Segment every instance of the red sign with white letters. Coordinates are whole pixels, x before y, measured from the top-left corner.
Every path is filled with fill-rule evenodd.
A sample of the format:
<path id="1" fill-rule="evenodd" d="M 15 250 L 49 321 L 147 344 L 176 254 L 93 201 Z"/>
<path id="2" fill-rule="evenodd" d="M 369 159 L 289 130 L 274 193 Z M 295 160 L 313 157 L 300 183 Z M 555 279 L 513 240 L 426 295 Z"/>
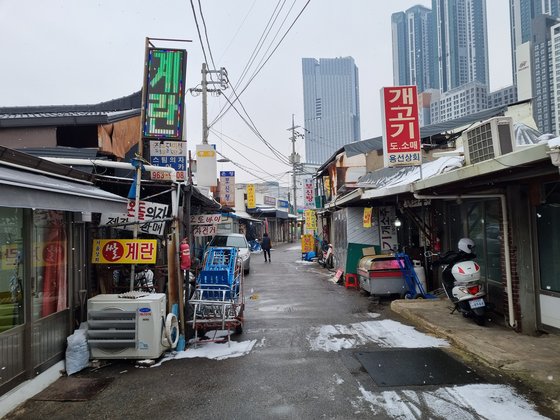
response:
<path id="1" fill-rule="evenodd" d="M 394 87 L 385 87 L 381 89 L 383 115 L 382 119 L 383 127 L 384 163 L 385 167 L 404 166 L 417 166 L 422 164 L 420 131 L 419 127 L 417 90 L 416 86 L 396 86 Z"/>

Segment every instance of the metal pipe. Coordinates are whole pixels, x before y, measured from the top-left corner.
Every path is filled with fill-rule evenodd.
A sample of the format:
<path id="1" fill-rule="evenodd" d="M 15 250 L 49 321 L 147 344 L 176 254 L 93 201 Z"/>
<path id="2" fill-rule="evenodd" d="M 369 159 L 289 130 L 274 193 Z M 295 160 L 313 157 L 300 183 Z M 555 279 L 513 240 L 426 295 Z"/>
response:
<path id="1" fill-rule="evenodd" d="M 52 157 L 41 157 L 42 159 L 65 165 L 84 166 L 97 166 L 111 168 L 122 169 L 137 170 L 131 163 L 123 162 L 119 162 L 97 159 L 62 158 Z M 169 173 L 172 182 L 176 182 L 176 169 L 169 167 L 164 167 L 149 165 L 143 165 L 144 169 L 150 172 L 162 172 Z"/>
<path id="2" fill-rule="evenodd" d="M 508 323 L 512 328 L 516 328 L 517 323 L 513 306 L 513 294 L 511 270 L 511 265 L 509 241 L 508 219 L 506 198 L 505 194 L 481 194 L 449 195 L 439 195 L 433 196 L 427 195 L 423 195 L 416 193 L 412 193 L 416 199 L 464 199 L 495 198 L 499 198 L 501 203 L 502 217 L 502 227 L 504 234 L 505 267 L 506 273 L 506 286 L 508 301 Z"/>

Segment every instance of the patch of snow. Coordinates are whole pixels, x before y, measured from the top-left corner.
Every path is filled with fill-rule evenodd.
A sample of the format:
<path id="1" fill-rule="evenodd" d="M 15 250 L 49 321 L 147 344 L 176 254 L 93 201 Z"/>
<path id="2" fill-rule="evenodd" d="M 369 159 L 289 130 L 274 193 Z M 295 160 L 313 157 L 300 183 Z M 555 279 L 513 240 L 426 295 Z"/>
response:
<path id="1" fill-rule="evenodd" d="M 339 375 L 335 374 L 333 376 L 337 385 L 340 385 L 344 383 L 344 381 Z"/>
<path id="2" fill-rule="evenodd" d="M 309 265 L 317 263 L 313 261 L 300 260 L 296 260 L 295 263 L 298 264 L 302 264 Z"/>
<path id="3" fill-rule="evenodd" d="M 293 246 L 285 249 L 286 251 L 299 250 L 301 249 L 301 245 L 295 245 L 297 246 Z"/>
<path id="4" fill-rule="evenodd" d="M 388 418 L 415 419 L 422 417 L 431 418 L 474 419 L 484 418 L 491 419 L 497 418 L 520 419 L 547 419 L 537 413 L 534 406 L 521 396 L 517 395 L 514 389 L 506 385 L 482 384 L 446 387 L 430 391 L 416 391 L 412 390 L 373 392 L 367 391 L 360 385 L 359 389 L 362 395 L 359 399 L 368 405 L 370 410 L 376 414 L 385 414 Z M 426 413 L 427 408 L 430 412 Z"/>
<path id="5" fill-rule="evenodd" d="M 381 316 L 379 313 L 368 313 L 367 316 L 369 316 L 371 318 L 377 318 Z"/>
<path id="6" fill-rule="evenodd" d="M 249 353 L 255 345 L 257 340 L 251 340 L 240 342 L 230 341 L 229 346 L 227 342 L 223 343 L 209 342 L 198 343 L 196 347 L 192 346 L 183 351 L 167 353 L 164 358 L 151 367 L 158 367 L 163 363 L 170 360 L 175 360 L 187 358 L 194 358 L 198 357 L 219 360 L 230 358 L 243 356 Z"/>
<path id="7" fill-rule="evenodd" d="M 307 337 L 312 350 L 323 351 L 329 352 L 352 348 L 372 342 L 384 347 L 416 348 L 435 347 L 445 347 L 449 345 L 445 340 L 429 336 L 418 331 L 411 327 L 392 320 L 382 320 L 380 321 L 369 321 L 345 325 L 326 325 L 314 329 Z"/>

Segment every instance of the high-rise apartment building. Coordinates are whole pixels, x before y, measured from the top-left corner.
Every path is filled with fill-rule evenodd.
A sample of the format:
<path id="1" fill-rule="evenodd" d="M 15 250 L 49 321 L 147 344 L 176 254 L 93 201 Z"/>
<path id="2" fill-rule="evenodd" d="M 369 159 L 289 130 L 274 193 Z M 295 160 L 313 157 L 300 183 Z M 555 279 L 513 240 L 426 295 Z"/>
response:
<path id="1" fill-rule="evenodd" d="M 539 15 L 544 14 L 554 17 L 560 17 L 560 0 L 510 0 L 511 45 L 512 53 L 512 58 L 513 76 L 514 84 L 517 84 L 517 78 L 520 64 L 526 60 L 517 60 L 518 49 L 521 45 L 531 41 L 532 29 L 533 27 L 532 22 L 535 17 Z"/>
<path id="2" fill-rule="evenodd" d="M 560 54 L 560 45 L 557 26 L 560 22 L 560 0 L 511 0 L 510 5 L 512 60 L 514 83 L 517 89 L 519 100 L 531 99 L 533 103 L 533 116 L 538 129 L 542 132 L 556 134 L 560 133 L 560 127 L 558 123 L 560 110 L 559 106 L 560 96 L 555 82 L 560 76 L 560 61 L 556 55 Z"/>
<path id="3" fill-rule="evenodd" d="M 487 85 L 489 84 L 488 51 L 486 7 L 486 0 L 432 0 L 432 12 L 434 16 L 435 30 L 437 38 L 437 46 L 436 53 L 437 57 L 439 81 L 442 92 L 455 89 L 470 82 L 477 82 Z"/>
<path id="4" fill-rule="evenodd" d="M 360 119 L 358 69 L 352 57 L 343 58 L 322 58 L 318 60 L 313 58 L 302 58 L 304 102 L 305 148 L 305 159 L 307 163 L 316 164 L 322 164 L 337 150 L 346 144 L 360 140 Z"/>
<path id="5" fill-rule="evenodd" d="M 391 20 L 393 55 L 393 80 L 395 85 L 416 85 L 419 93 L 428 89 L 439 88 L 436 61 L 434 24 L 432 20 L 433 15 L 430 9 L 418 5 L 408 9 L 404 12 L 393 13 Z"/>

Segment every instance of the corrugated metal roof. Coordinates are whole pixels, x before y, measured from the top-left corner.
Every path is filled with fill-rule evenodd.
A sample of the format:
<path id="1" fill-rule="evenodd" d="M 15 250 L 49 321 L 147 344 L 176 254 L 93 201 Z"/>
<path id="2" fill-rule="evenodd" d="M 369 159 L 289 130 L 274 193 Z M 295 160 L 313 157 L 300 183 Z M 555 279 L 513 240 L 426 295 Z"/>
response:
<path id="1" fill-rule="evenodd" d="M 0 128 L 43 126 L 68 125 L 107 124 L 140 115 L 141 101 L 141 90 L 129 96 L 108 101 L 97 104 L 85 105 L 57 105 L 41 106 L 19 107 L 0 107 Z"/>

